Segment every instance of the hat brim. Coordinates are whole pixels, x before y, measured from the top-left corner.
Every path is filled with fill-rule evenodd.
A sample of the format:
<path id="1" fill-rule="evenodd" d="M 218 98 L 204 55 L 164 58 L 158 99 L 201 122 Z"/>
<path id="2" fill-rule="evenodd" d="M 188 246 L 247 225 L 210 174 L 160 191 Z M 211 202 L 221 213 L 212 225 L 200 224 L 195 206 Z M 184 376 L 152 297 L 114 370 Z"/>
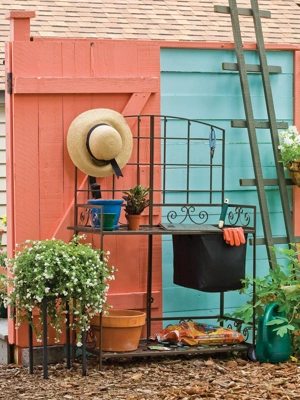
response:
<path id="1" fill-rule="evenodd" d="M 69 154 L 74 164 L 82 171 L 88 175 L 96 177 L 104 177 L 115 174 L 112 166 L 109 162 L 103 161 L 103 163 L 95 162 L 89 153 L 86 144 L 87 134 L 96 124 L 107 124 L 111 126 L 120 134 L 122 141 L 122 149 L 115 159 L 121 170 L 125 166 L 131 157 L 133 145 L 133 139 L 131 131 L 123 116 L 114 110 L 102 108 L 89 110 L 77 116 L 72 122 L 69 128 L 67 138 L 67 146 Z"/>

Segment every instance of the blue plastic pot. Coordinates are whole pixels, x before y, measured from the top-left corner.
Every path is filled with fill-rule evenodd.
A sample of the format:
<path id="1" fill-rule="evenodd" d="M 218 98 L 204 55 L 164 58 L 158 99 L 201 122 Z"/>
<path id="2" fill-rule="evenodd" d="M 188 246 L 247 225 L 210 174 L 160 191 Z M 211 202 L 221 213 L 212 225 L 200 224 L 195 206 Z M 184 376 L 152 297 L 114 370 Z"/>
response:
<path id="1" fill-rule="evenodd" d="M 103 213 L 106 214 L 112 214 L 110 213 L 116 214 L 114 220 L 114 229 L 118 229 L 119 227 L 119 220 L 121 212 L 121 207 L 124 201 L 125 200 L 113 199 L 90 199 L 87 204 L 103 206 Z M 97 208 L 92 208 L 92 212 L 91 225 L 94 227 L 99 228 L 100 226 L 100 220 L 99 216 L 100 210 Z"/>

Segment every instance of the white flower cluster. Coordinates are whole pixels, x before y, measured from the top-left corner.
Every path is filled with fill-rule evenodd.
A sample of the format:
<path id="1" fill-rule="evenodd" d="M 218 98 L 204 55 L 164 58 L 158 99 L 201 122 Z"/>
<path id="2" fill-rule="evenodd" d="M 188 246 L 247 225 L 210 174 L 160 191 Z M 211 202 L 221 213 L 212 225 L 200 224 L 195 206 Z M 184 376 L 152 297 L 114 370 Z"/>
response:
<path id="1" fill-rule="evenodd" d="M 288 130 L 283 131 L 279 133 L 279 136 L 280 144 L 278 147 L 279 151 L 280 149 L 281 157 L 282 161 L 285 163 L 291 162 L 296 160 L 300 158 L 300 136 L 299 134 L 296 126 L 289 126 Z"/>
<path id="2" fill-rule="evenodd" d="M 115 267 L 108 267 L 109 252 L 93 250 L 90 244 L 81 244 L 80 239 L 84 236 L 75 236 L 69 244 L 55 239 L 40 241 L 27 241 L 20 245 L 20 249 L 10 264 L 12 266 L 11 271 L 14 276 L 11 283 L 14 288 L 5 300 L 17 309 L 16 316 L 19 324 L 25 320 L 31 323 L 39 339 L 42 333 L 42 326 L 34 324 L 30 314 L 34 307 L 40 308 L 40 315 L 42 319 L 42 300 L 47 297 L 47 305 L 50 324 L 55 328 L 57 335 L 55 341 L 59 340 L 61 329 L 65 322 L 65 311 L 68 304 L 71 313 L 77 315 L 71 326 L 78 332 L 76 340 L 81 341 L 82 332 L 88 329 L 90 319 L 97 313 L 102 312 L 107 305 L 106 301 L 109 288 L 108 282 L 114 279 Z"/>

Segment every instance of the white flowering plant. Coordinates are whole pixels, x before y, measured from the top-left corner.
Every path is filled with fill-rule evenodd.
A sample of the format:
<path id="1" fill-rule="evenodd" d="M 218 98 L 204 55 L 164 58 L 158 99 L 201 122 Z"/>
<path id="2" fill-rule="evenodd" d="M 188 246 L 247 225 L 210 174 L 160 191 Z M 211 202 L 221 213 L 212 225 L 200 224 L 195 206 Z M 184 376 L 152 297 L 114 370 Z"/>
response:
<path id="1" fill-rule="evenodd" d="M 9 278 L 12 289 L 4 301 L 15 310 L 13 318 L 16 318 L 16 327 L 19 327 L 22 322 L 27 321 L 32 327 L 37 336 L 37 340 L 41 341 L 43 312 L 42 307 L 42 299 L 47 298 L 48 324 L 54 327 L 56 334 L 55 341 L 59 342 L 59 336 L 66 324 L 65 313 L 67 302 L 71 313 L 74 317 L 70 327 L 77 331 L 77 341 L 80 346 L 82 339 L 82 332 L 89 329 L 89 322 L 94 315 L 103 311 L 110 306 L 106 303 L 109 286 L 109 281 L 113 280 L 115 270 L 113 266 L 108 266 L 109 253 L 93 249 L 90 243 L 80 243 L 80 239 L 85 239 L 85 235 L 73 236 L 69 243 L 56 239 L 37 241 L 28 240 L 17 247 L 16 256 L 8 261 L 8 267 L 13 277 Z M 38 323 L 31 317 L 35 306 L 38 310 Z"/>
<path id="2" fill-rule="evenodd" d="M 299 134 L 296 126 L 290 126 L 287 130 L 280 132 L 279 135 L 280 144 L 278 148 L 279 148 L 281 155 L 281 161 L 286 164 L 294 161 L 300 159 L 300 136 Z"/>

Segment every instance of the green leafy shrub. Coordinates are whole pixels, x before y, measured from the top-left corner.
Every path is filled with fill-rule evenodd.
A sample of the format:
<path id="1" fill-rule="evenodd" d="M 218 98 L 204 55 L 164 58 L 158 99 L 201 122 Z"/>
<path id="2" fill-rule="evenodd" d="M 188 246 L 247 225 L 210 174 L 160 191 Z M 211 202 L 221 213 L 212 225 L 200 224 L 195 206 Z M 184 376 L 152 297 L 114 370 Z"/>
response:
<path id="1" fill-rule="evenodd" d="M 242 306 L 237 308 L 230 316 L 241 320 L 247 324 L 252 322 L 254 313 L 257 321 L 264 314 L 265 306 L 274 301 L 279 305 L 279 311 L 284 312 L 287 318 L 279 318 L 269 324 L 274 325 L 274 329 L 278 335 L 282 336 L 286 333 L 291 335 L 294 354 L 300 354 L 300 263 L 298 259 L 299 253 L 299 246 L 292 244 L 290 249 L 287 249 L 271 247 L 271 250 L 282 256 L 287 263 L 274 265 L 274 268 L 269 270 L 268 274 L 262 278 L 259 277 L 255 278 L 248 276 L 243 281 L 244 286 L 240 291 L 241 294 L 247 294 L 250 300 Z"/>

